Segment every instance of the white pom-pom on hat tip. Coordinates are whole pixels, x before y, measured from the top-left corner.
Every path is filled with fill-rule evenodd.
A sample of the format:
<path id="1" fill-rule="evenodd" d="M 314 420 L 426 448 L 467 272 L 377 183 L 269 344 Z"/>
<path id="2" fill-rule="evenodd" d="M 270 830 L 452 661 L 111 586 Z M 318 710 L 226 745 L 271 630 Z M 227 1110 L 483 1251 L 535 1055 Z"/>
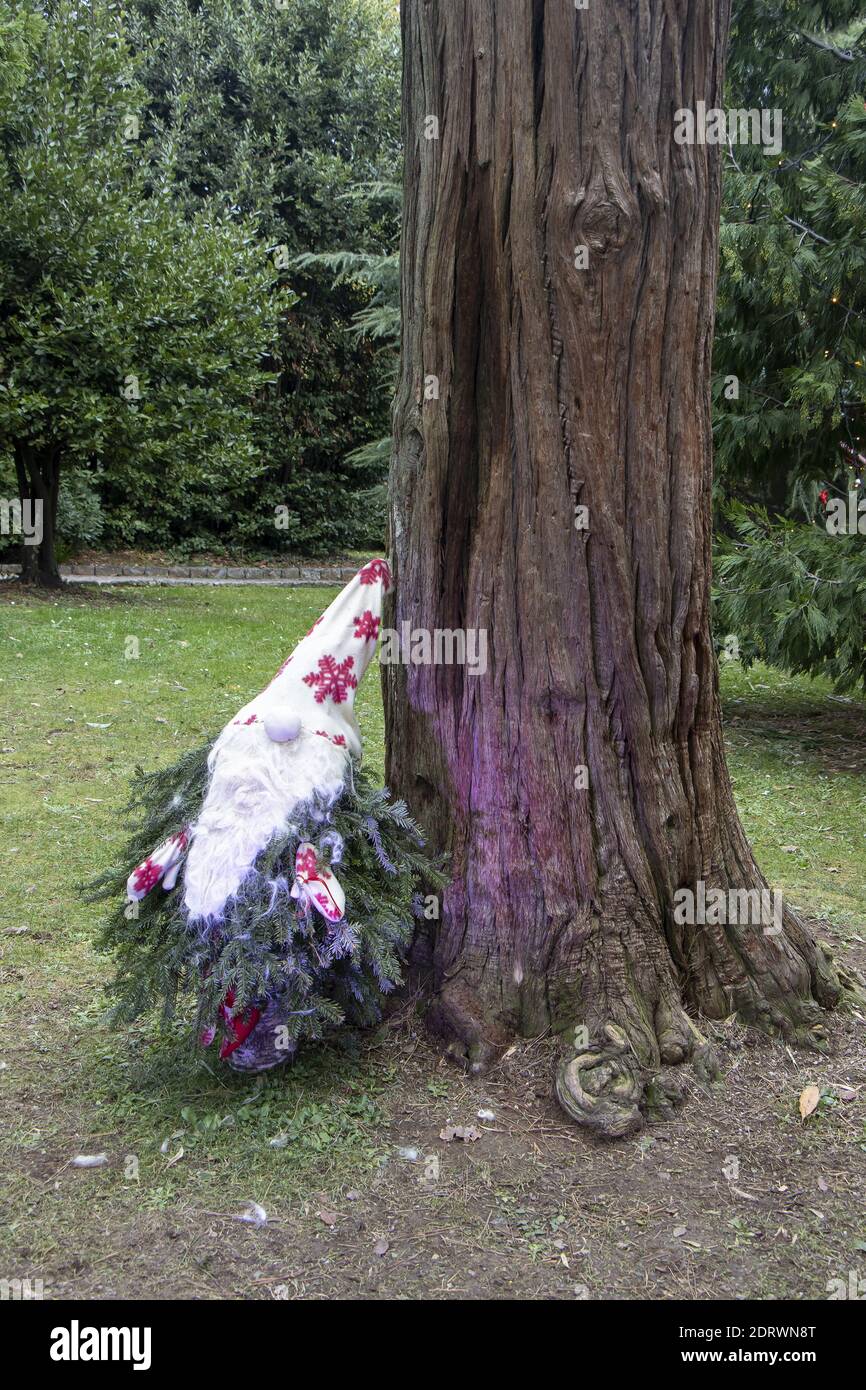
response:
<path id="1" fill-rule="evenodd" d="M 297 739 L 301 731 L 301 719 L 294 715 L 276 713 L 266 716 L 263 720 L 264 729 L 269 739 L 277 743 L 287 743 Z"/>

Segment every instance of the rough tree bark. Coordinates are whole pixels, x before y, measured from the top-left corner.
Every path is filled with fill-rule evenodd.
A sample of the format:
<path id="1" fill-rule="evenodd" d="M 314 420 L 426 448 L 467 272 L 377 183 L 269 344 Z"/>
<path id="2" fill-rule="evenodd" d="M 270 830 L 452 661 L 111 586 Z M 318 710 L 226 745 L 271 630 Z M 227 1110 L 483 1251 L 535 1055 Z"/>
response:
<path id="1" fill-rule="evenodd" d="M 674 110 L 720 105 L 729 0 L 590 0 L 587 11 L 562 0 L 403 0 L 405 189 L 402 265 L 403 341 L 391 490 L 391 539 L 396 583 L 386 624 L 401 629 L 486 629 L 489 667 L 483 677 L 455 664 L 383 667 L 388 733 L 388 778 L 452 857 L 453 878 L 428 950 L 436 1023 L 470 1065 L 482 1066 L 511 1035 L 556 1030 L 564 1040 L 556 1091 L 569 1114 L 605 1136 L 634 1132 L 651 1101 L 677 1099 L 669 1063 L 713 1061 L 694 1020 L 738 1013 L 773 1033 L 821 1042 L 821 1009 L 838 1001 L 841 985 L 829 957 L 788 909 L 777 936 L 758 925 L 677 925 L 672 908 L 682 886 L 747 889 L 766 886 L 738 821 L 725 761 L 710 620 L 711 482 L 710 374 L 720 194 L 719 149 L 674 143 Z M 586 506 L 589 531 L 575 526 Z"/>

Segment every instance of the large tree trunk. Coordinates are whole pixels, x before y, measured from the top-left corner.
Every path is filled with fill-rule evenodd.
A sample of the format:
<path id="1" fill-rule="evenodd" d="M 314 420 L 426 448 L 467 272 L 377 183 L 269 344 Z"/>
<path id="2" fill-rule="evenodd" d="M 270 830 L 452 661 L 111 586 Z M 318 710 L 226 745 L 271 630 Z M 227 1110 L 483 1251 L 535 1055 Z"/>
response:
<path id="1" fill-rule="evenodd" d="M 719 149 L 674 143 L 674 111 L 720 104 L 729 0 L 591 0 L 586 11 L 562 0 L 403 0 L 405 195 L 402 261 L 403 349 L 395 419 L 390 528 L 396 580 L 388 624 L 398 629 L 484 629 L 489 639 L 486 675 L 453 664 L 385 666 L 389 781 L 421 816 L 435 844 L 451 851 L 453 877 L 429 951 L 436 1018 L 472 1064 L 483 1064 L 510 1034 L 560 1031 L 565 1045 L 556 1088 L 567 1111 L 605 1135 L 629 1133 L 641 1124 L 650 1073 L 697 1054 L 711 1065 L 693 1017 L 739 1013 L 785 1036 L 819 1038 L 821 1009 L 838 1000 L 839 982 L 827 957 L 787 909 L 782 933 L 768 935 L 763 925 L 677 925 L 672 908 L 677 888 L 765 886 L 739 823 L 726 770 L 710 622 L 711 476 L 710 376 L 720 192 Z"/>

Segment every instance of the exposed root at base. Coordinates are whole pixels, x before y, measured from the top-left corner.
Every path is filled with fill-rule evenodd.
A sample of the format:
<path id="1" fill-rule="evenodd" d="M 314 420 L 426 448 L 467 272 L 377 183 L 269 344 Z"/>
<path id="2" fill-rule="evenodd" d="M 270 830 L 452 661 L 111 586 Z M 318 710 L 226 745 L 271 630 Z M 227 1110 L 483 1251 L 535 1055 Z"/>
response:
<path id="1" fill-rule="evenodd" d="M 720 1071 L 715 1053 L 678 998 L 673 975 L 669 987 L 661 988 L 653 1006 L 625 995 L 619 1020 L 597 1015 L 571 1032 L 562 1033 L 563 1051 L 556 1070 L 555 1087 L 558 1102 L 571 1119 L 600 1138 L 615 1140 L 635 1135 L 651 1118 L 667 1119 L 686 1100 L 690 1077 L 704 1084 L 716 1079 Z M 447 1040 L 447 1057 L 466 1070 L 480 1074 L 500 1058 L 515 1034 L 498 1013 L 489 992 L 475 987 L 466 973 L 451 978 L 431 1002 L 428 1021 L 432 1029 Z M 734 1015 L 768 1035 L 824 1052 L 828 1049 L 826 1013 L 816 996 L 831 997 L 813 983 L 813 997 L 793 993 L 786 998 L 777 988 L 760 992 L 752 978 L 726 996 L 727 1010 L 706 1014 L 718 1018 Z M 816 949 L 813 970 L 831 990 L 833 1003 L 862 1002 L 862 980 L 835 968 L 827 952 Z"/>
<path id="2" fill-rule="evenodd" d="M 643 1092 L 638 1065 L 632 1053 L 625 1033 L 614 1024 L 606 1024 L 604 1041 L 598 1047 L 562 1061 L 556 1076 L 556 1092 L 563 1109 L 577 1122 L 606 1138 L 623 1138 L 636 1133 L 643 1127 L 644 1119 L 639 1107 Z"/>
<path id="3" fill-rule="evenodd" d="M 648 1117 L 667 1118 L 685 1101 L 687 1090 L 687 1078 L 675 1067 L 663 1067 L 648 1077 L 638 1061 L 623 1029 L 611 1022 L 604 1026 L 602 1041 L 575 1056 L 564 1056 L 557 1070 L 556 1093 L 561 1106 L 572 1119 L 601 1138 L 618 1139 L 634 1135 L 642 1129 Z M 694 1037 L 690 1060 L 700 1080 L 708 1081 L 717 1078 L 719 1067 L 713 1050 L 692 1025 Z"/>

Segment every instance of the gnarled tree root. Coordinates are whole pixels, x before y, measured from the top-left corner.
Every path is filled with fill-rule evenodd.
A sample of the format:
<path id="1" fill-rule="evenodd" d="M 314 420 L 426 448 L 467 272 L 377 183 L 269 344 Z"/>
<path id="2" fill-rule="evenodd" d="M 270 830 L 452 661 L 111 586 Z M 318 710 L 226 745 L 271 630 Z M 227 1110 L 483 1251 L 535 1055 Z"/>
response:
<path id="1" fill-rule="evenodd" d="M 680 998 L 681 984 L 659 950 L 657 959 L 637 957 L 634 941 L 630 955 L 645 967 L 640 978 L 619 966 L 619 956 L 590 958 L 580 992 L 572 988 L 543 998 L 544 1009 L 529 1010 L 526 981 L 519 999 L 520 1009 L 504 1009 L 502 993 L 484 987 L 483 972 L 466 961 L 432 999 L 427 1022 L 448 1041 L 447 1054 L 451 1061 L 476 1074 L 484 1071 L 501 1056 L 518 1030 L 534 1037 L 552 1027 L 557 1031 L 580 1010 L 587 1021 L 560 1033 L 563 1043 L 554 1081 L 557 1099 L 571 1119 L 600 1138 L 619 1139 L 638 1133 L 650 1118 L 667 1118 L 684 1102 L 692 1080 L 707 1084 L 718 1076 L 718 1059 Z M 712 1020 L 734 1015 L 771 1037 L 824 1051 L 828 1048 L 827 1008 L 863 1000 L 863 981 L 835 965 L 827 949 L 813 941 L 795 918 L 778 957 L 762 955 L 763 936 L 725 955 L 726 937 L 714 941 L 717 953 L 702 974 L 692 980 L 692 1005 Z"/>
<path id="2" fill-rule="evenodd" d="M 638 1066 L 624 1032 L 614 1024 L 607 1024 L 604 1030 L 604 1038 L 600 1044 L 571 1058 L 563 1058 L 556 1077 L 556 1092 L 563 1109 L 577 1122 L 606 1138 L 623 1138 L 638 1132 L 643 1126 L 644 1120 L 639 1107 L 643 1092 Z"/>
<path id="3" fill-rule="evenodd" d="M 557 1070 L 556 1093 L 561 1106 L 572 1119 L 602 1139 L 619 1139 L 634 1135 L 642 1129 L 648 1116 L 666 1118 L 685 1101 L 687 1080 L 676 1068 L 668 1066 L 650 1074 L 640 1064 L 623 1029 L 610 1021 L 604 1026 L 601 1040 L 575 1055 L 564 1054 Z M 713 1080 L 718 1074 L 718 1064 L 712 1049 L 692 1024 L 693 1037 L 690 1055 L 697 1076 L 702 1080 Z M 686 1058 L 681 1055 L 672 1060 L 679 1062 Z"/>

